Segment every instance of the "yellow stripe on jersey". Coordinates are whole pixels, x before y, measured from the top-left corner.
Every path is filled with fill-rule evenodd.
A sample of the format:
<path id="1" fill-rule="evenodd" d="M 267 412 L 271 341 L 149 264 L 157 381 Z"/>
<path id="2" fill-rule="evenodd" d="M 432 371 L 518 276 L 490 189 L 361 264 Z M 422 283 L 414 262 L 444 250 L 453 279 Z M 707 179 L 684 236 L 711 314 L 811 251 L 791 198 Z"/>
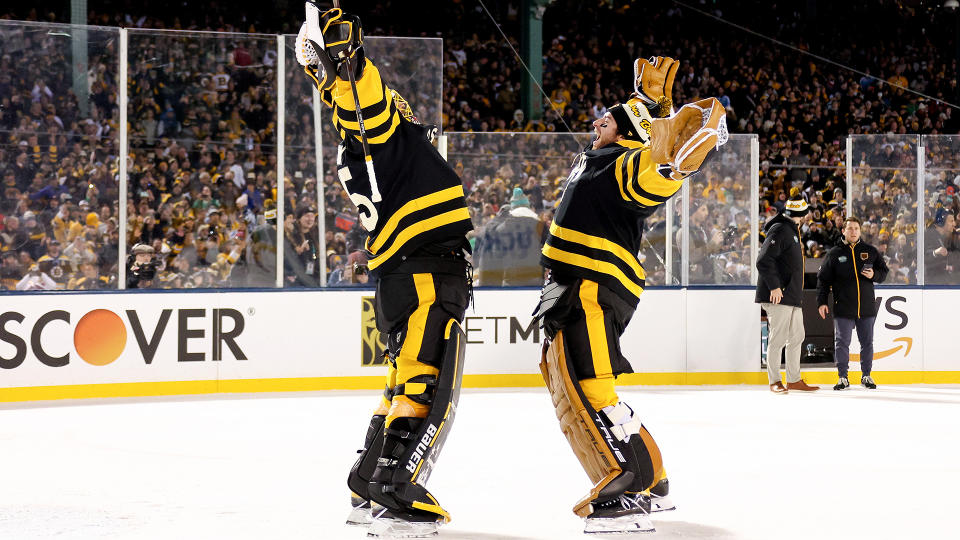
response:
<path id="1" fill-rule="evenodd" d="M 584 313 L 595 378 L 599 379 L 612 377 L 612 368 L 607 340 L 603 311 L 598 302 L 598 283 L 588 280 L 583 280 L 580 287 L 579 295 Z"/>
<path id="2" fill-rule="evenodd" d="M 382 248 L 385 242 L 393 235 L 394 231 L 401 220 L 412 213 L 456 198 L 464 196 L 463 185 L 456 185 L 410 201 L 405 204 L 393 214 L 383 227 L 371 247 L 368 237 L 366 249 L 372 254 L 376 256 L 378 251 Z"/>
<path id="3" fill-rule="evenodd" d="M 630 150 L 617 158 L 614 168 L 616 180 L 622 197 L 626 200 L 649 206 L 656 206 L 665 202 L 649 198 L 650 195 L 666 199 L 672 196 L 682 186 L 681 182 L 663 177 L 656 169 L 656 165 L 650 158 L 650 152 L 642 150 Z M 624 163 L 626 159 L 626 178 L 624 174 Z"/>
<path id="4" fill-rule="evenodd" d="M 636 157 L 638 153 L 634 152 L 627 152 L 619 157 L 615 165 L 615 171 L 620 172 L 621 170 L 620 166 L 623 160 L 626 160 L 626 177 L 630 179 L 634 178 L 634 172 L 637 168 L 637 161 Z M 649 200 L 645 198 L 636 191 L 632 182 L 628 181 L 625 184 L 631 200 L 641 202 L 649 207 L 651 205 L 645 202 Z M 618 178 L 618 185 L 625 182 Z"/>
<path id="5" fill-rule="evenodd" d="M 407 242 L 417 235 L 461 221 L 470 221 L 470 215 L 467 208 L 463 207 L 414 223 L 401 231 L 388 249 L 381 254 L 369 260 L 368 265 L 369 269 L 373 270 L 389 259 Z"/>
<path id="6" fill-rule="evenodd" d="M 601 261 L 582 255 L 571 253 L 557 248 L 548 244 L 545 244 L 542 251 L 543 255 L 550 259 L 563 263 L 584 268 L 593 271 L 609 275 L 617 279 L 630 293 L 639 298 L 643 290 L 641 286 L 626 276 L 626 275 L 619 267 L 612 263 L 605 261 Z"/>
<path id="7" fill-rule="evenodd" d="M 396 113 L 392 115 L 393 120 L 387 130 L 387 131 L 382 134 L 370 137 L 370 128 L 365 121 L 365 128 L 367 132 L 368 144 L 381 144 L 387 141 L 394 133 L 400 122 L 400 116 Z M 358 130 L 349 130 L 339 129 L 339 136 L 344 140 L 349 136 L 353 136 L 359 143 L 361 140 L 358 127 Z"/>
<path id="8" fill-rule="evenodd" d="M 371 137 L 368 136 L 368 144 L 381 144 L 387 141 L 393 134 L 400 123 L 400 115 L 394 111 L 391 123 L 387 131 L 383 134 Z M 367 128 L 368 132 L 371 128 Z"/>
<path id="9" fill-rule="evenodd" d="M 392 91 L 383 83 L 379 71 L 373 63 L 366 59 L 366 64 L 361 77 L 355 81 L 361 108 L 366 109 L 380 105 L 384 109 L 379 113 L 368 118 L 364 116 L 364 127 L 368 133 L 389 124 L 386 132 L 368 138 L 368 144 L 381 144 L 387 141 L 393 134 L 399 124 L 399 114 L 392 103 Z M 336 106 L 333 122 L 344 140 L 348 134 L 359 140 L 359 121 L 343 119 L 337 110 L 349 111 L 355 116 L 356 107 L 350 82 L 338 78 L 332 90 L 332 96 Z"/>
<path id="10" fill-rule="evenodd" d="M 645 273 L 635 256 L 626 249 L 615 243 L 603 238 L 586 234 L 578 231 L 561 227 L 554 220 L 550 227 L 550 233 L 554 236 L 572 243 L 580 244 L 595 249 L 610 252 L 632 269 L 640 279 L 645 279 Z"/>
<path id="11" fill-rule="evenodd" d="M 381 113 L 371 117 L 364 116 L 364 128 L 369 130 L 379 126 L 387 122 L 391 117 L 391 111 L 392 107 L 388 105 Z M 353 130 L 359 130 L 359 122 L 348 120 L 338 115 L 337 121 L 342 128 Z"/>

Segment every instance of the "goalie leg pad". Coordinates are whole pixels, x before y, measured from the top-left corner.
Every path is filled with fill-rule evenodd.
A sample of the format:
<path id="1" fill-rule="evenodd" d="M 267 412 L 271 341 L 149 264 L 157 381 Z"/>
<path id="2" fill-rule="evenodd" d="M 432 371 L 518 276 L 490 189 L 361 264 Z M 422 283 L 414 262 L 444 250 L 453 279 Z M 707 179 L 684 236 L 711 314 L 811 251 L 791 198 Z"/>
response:
<path id="1" fill-rule="evenodd" d="M 553 340 L 545 342 L 542 354 L 541 371 L 553 402 L 561 429 L 594 486 L 587 495 L 575 504 L 573 512 L 584 518 L 592 512 L 591 503 L 595 501 L 609 500 L 617 497 L 633 487 L 635 474 L 630 463 L 632 455 L 630 448 L 615 438 L 605 417 L 593 408 L 585 397 L 579 384 L 571 375 L 572 365 L 565 349 L 563 331 L 559 331 Z"/>
<path id="2" fill-rule="evenodd" d="M 396 383 L 396 369 L 392 362 L 389 353 L 386 358 L 390 361 L 384 391 L 377 408 L 372 415 L 364 441 L 363 448 L 358 451 L 359 456 L 349 472 L 347 480 L 348 486 L 351 491 L 351 502 L 352 510 L 347 519 L 347 525 L 368 525 L 371 520 L 371 507 L 368 486 L 376 467 L 377 461 L 382 451 L 384 436 L 384 424 L 391 405 L 391 401 Z"/>
<path id="3" fill-rule="evenodd" d="M 368 484 L 376 467 L 377 460 L 382 450 L 384 434 L 384 423 L 390 402 L 385 396 L 371 418 L 362 449 L 358 451 L 359 455 L 348 476 L 348 486 L 355 497 L 369 502 Z"/>
<path id="4" fill-rule="evenodd" d="M 445 341 L 441 364 L 437 375 L 418 375 L 398 386 L 386 424 L 383 449 L 369 487 L 370 499 L 386 508 L 390 517 L 411 521 L 449 521 L 450 516 L 424 486 L 433 470 L 454 420 L 462 381 L 465 340 L 463 331 L 456 320 L 449 319 L 444 334 Z"/>
<path id="5" fill-rule="evenodd" d="M 593 503 L 609 501 L 625 493 L 638 493 L 653 487 L 662 477 L 662 461 L 659 450 L 649 433 L 629 406 L 622 402 L 596 410 L 587 398 L 579 381 L 572 376 L 573 366 L 564 344 L 563 330 L 544 348 L 541 370 L 554 404 L 561 429 L 594 485 L 590 492 L 574 506 L 574 512 L 583 518 L 591 513 Z"/>

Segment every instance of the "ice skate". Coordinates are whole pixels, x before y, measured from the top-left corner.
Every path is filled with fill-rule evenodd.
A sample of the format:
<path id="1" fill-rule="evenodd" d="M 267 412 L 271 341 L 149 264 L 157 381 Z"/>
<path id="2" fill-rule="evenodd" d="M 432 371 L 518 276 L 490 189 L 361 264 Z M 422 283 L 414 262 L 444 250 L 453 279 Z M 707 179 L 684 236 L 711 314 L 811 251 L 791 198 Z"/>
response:
<path id="1" fill-rule="evenodd" d="M 369 537 L 390 539 L 399 538 L 428 538 L 437 536 L 440 524 L 439 520 L 425 517 L 421 518 L 407 515 L 401 517 L 384 508 L 373 514 L 367 535 Z M 417 519 L 424 519 L 422 522 Z"/>
<path id="2" fill-rule="evenodd" d="M 355 495 L 351 495 L 351 501 L 352 509 L 346 520 L 346 524 L 352 526 L 365 526 L 370 524 L 372 520 L 371 513 L 371 502 Z"/>
<path id="3" fill-rule="evenodd" d="M 624 494 L 613 500 L 593 504 L 593 512 L 585 518 L 584 534 L 624 534 L 642 532 L 655 532 L 655 528 L 649 516 L 651 507 L 650 497 L 643 494 Z"/>
<path id="4" fill-rule="evenodd" d="M 650 496 L 651 512 L 657 512 L 674 510 L 676 507 L 669 495 L 669 483 L 668 479 L 664 478 L 653 487 L 649 491 Z"/>

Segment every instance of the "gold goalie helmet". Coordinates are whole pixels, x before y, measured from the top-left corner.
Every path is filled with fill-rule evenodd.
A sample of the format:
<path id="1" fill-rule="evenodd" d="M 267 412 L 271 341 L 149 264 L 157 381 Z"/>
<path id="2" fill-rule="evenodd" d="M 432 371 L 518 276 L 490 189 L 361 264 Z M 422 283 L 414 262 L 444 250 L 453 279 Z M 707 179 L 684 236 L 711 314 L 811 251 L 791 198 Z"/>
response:
<path id="1" fill-rule="evenodd" d="M 680 179 L 698 171 L 708 159 L 729 139 L 724 108 L 716 98 L 707 98 L 683 106 L 679 111 L 667 118 L 653 119 L 651 133 L 651 158 L 656 163 L 669 165 L 672 169 L 671 177 Z"/>

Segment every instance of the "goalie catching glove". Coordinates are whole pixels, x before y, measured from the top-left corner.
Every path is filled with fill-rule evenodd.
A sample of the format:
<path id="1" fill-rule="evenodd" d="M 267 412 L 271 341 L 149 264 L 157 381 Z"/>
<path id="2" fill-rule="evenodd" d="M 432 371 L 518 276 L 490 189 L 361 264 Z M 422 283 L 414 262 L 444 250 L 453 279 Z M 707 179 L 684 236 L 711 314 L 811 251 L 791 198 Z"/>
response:
<path id="1" fill-rule="evenodd" d="M 355 78 L 360 79 L 365 65 L 362 30 L 359 17 L 348 14 L 337 8 L 321 13 L 314 2 L 305 2 L 306 20 L 302 25 L 297 37 L 296 46 L 296 57 L 306 73 L 321 92 L 331 90 L 337 77 L 343 80 L 348 80 L 347 65 L 353 68 Z"/>
<path id="2" fill-rule="evenodd" d="M 708 98 L 685 105 L 675 114 L 667 118 L 660 118 L 653 120 L 650 136 L 651 158 L 655 163 L 671 166 L 671 178 L 679 180 L 700 170 L 710 157 L 729 139 L 724 108 L 716 98 Z"/>
<path id="3" fill-rule="evenodd" d="M 655 56 L 648 59 L 636 59 L 634 66 L 634 84 L 635 92 L 634 97 L 638 98 L 643 102 L 654 117 L 668 117 L 672 111 L 672 89 L 675 76 L 679 65 L 679 61 L 666 57 Z"/>

